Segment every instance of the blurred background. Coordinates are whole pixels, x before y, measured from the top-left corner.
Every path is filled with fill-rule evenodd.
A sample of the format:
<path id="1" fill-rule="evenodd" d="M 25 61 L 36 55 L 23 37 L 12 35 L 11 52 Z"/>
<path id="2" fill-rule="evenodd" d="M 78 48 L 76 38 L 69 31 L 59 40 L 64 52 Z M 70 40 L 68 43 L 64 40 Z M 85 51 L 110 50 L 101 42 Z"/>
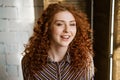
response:
<path id="1" fill-rule="evenodd" d="M 23 80 L 22 72 L 21 67 L 21 61 L 22 57 L 23 57 L 21 53 L 24 51 L 24 44 L 26 44 L 33 31 L 32 32 L 35 21 L 41 16 L 43 10 L 51 3 L 61 2 L 66 3 L 70 3 L 70 4 L 75 6 L 79 9 L 80 9 L 88 15 L 88 18 L 94 33 L 95 34 L 91 35 L 93 39 L 93 46 L 95 54 L 94 61 L 96 69 L 95 78 L 95 80 L 120 80 L 120 44 L 120 21 L 120 0 L 0 0 L 0 80 Z"/>

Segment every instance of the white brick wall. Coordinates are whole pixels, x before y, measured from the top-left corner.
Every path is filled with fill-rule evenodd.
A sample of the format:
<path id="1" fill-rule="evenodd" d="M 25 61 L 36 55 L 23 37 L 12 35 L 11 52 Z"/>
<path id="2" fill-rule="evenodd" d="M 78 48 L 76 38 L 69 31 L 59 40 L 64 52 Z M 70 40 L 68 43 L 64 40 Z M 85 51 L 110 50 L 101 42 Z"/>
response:
<path id="1" fill-rule="evenodd" d="M 26 7 L 19 9 L 19 17 L 23 19 L 28 19 L 28 20 L 32 19 L 30 20 L 34 19 L 34 7 Z"/>
<path id="2" fill-rule="evenodd" d="M 3 55 L 5 53 L 5 46 L 4 43 L 2 43 L 2 42 L 0 43 L 0 55 Z M 0 60 L 0 62 L 3 62 Z M 1 59 L 1 58 L 0 58 Z"/>
<path id="3" fill-rule="evenodd" d="M 0 6 L 0 18 L 3 18 L 8 19 L 6 18 L 16 19 L 17 17 L 17 8 L 13 7 L 3 7 L 1 8 Z"/>
<path id="4" fill-rule="evenodd" d="M 17 1 L 19 0 L 6 0 L 2 0 L 3 5 L 6 6 L 15 6 L 15 8 L 18 4 L 19 3 L 21 2 L 19 1 L 23 1 L 21 0 L 18 1 L 20 2 Z"/>
<path id="5" fill-rule="evenodd" d="M 24 48 L 24 44 L 27 43 L 28 39 L 32 33 L 33 27 L 34 19 L 39 17 L 41 13 L 39 14 L 43 9 L 43 0 L 0 0 L 0 80 L 23 80 L 22 76 L 21 63 L 22 56 L 21 53 L 23 52 Z"/>
<path id="6" fill-rule="evenodd" d="M 5 32 L 7 30 L 8 24 L 7 20 L 4 20 L 0 19 L 0 32 Z"/>

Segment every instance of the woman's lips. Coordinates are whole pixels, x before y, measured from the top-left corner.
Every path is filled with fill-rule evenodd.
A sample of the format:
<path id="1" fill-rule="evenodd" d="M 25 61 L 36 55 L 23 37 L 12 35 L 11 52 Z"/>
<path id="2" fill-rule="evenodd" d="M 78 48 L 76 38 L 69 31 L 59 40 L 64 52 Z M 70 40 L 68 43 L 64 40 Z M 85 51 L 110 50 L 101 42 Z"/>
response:
<path id="1" fill-rule="evenodd" d="M 62 35 L 61 38 L 64 39 L 68 40 L 70 37 L 70 35 Z"/>

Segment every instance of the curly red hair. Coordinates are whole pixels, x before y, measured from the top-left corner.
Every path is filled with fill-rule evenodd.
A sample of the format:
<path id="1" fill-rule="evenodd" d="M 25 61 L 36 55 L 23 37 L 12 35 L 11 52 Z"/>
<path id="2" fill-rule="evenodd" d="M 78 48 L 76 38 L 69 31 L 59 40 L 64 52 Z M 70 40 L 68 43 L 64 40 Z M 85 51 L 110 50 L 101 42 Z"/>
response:
<path id="1" fill-rule="evenodd" d="M 36 24 L 34 28 L 34 32 L 32 36 L 29 40 L 29 42 L 25 47 L 25 51 L 23 51 L 27 54 L 24 54 L 30 58 L 30 63 L 28 64 L 32 67 L 31 68 L 37 69 L 39 66 L 39 70 L 41 64 L 46 64 L 47 60 L 48 53 L 47 55 L 47 53 L 50 45 L 49 36 L 49 28 L 53 19 L 55 14 L 61 11 L 68 11 L 73 14 L 73 15 L 75 18 L 77 27 L 77 31 L 76 35 L 74 39 L 70 44 L 68 49 L 71 57 L 71 65 L 76 69 L 78 69 L 82 67 L 85 68 L 89 67 L 89 65 L 91 61 L 90 55 L 93 55 L 93 50 L 92 46 L 91 33 L 90 25 L 88 21 L 87 17 L 84 13 L 79 10 L 75 9 L 73 6 L 61 4 L 62 3 L 54 3 L 56 4 L 51 4 L 46 8 L 48 9 L 44 10 L 40 18 L 38 19 Z"/>

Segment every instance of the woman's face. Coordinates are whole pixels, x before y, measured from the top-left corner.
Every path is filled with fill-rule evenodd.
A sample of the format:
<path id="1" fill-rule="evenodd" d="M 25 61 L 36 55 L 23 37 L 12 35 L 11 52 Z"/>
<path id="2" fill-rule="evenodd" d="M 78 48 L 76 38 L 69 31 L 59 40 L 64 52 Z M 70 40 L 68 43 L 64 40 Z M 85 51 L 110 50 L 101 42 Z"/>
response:
<path id="1" fill-rule="evenodd" d="M 59 12 L 56 14 L 55 15 L 51 25 L 50 28 L 51 33 L 49 34 L 51 34 L 51 38 L 50 39 L 51 45 L 53 45 L 61 47 L 68 47 L 68 46 L 75 36 L 76 34 L 76 22 L 74 16 L 68 11 L 62 11 L 60 12 Z"/>

